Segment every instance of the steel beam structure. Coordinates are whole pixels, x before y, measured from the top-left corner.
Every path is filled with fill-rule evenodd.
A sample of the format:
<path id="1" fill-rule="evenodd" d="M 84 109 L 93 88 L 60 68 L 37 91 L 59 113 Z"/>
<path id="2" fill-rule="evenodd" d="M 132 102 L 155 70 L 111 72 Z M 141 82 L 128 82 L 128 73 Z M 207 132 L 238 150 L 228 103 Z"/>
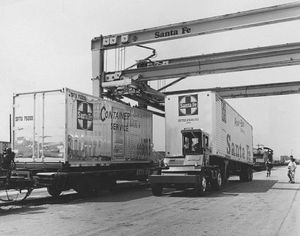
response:
<path id="1" fill-rule="evenodd" d="M 103 37 L 97 37 L 92 40 L 92 50 L 109 49 L 120 47 L 124 47 L 142 44 L 152 43 L 162 41 L 194 36 L 238 29 L 258 26 L 300 19 L 300 2 L 296 2 L 292 3 L 257 9 L 241 12 L 202 19 L 167 25 L 134 31 L 119 34 L 109 35 Z"/>
<path id="2" fill-rule="evenodd" d="M 167 25 L 124 33 L 97 37 L 92 40 L 92 66 L 93 94 L 97 96 L 103 96 L 103 87 L 110 93 L 125 86 L 129 87 L 133 83 L 122 85 L 126 81 L 135 81 L 136 84 L 142 84 L 147 81 L 199 75 L 214 73 L 218 73 L 284 66 L 300 64 L 300 43 L 291 44 L 244 50 L 173 59 L 162 60 L 137 66 L 137 68 L 115 72 L 108 72 L 104 71 L 104 54 L 106 50 L 117 48 L 144 44 L 195 36 L 220 32 L 283 22 L 300 19 L 300 2 L 286 4 L 264 8 L 241 12 L 203 19 Z M 144 92 L 141 97 L 136 94 L 126 94 L 131 98 L 145 102 L 163 111 L 163 108 L 156 98 L 152 100 L 153 96 L 161 99 L 163 96 L 157 91 L 150 91 L 144 99 Z"/>
<path id="3" fill-rule="evenodd" d="M 109 82 L 103 82 L 106 87 L 113 86 L 117 83 L 121 83 L 122 80 L 148 81 L 168 79 L 182 77 L 228 72 L 241 71 L 275 67 L 296 65 L 300 64 L 300 43 L 292 43 L 290 44 L 278 45 L 251 49 L 232 51 L 220 53 L 209 54 L 197 56 L 155 61 L 147 66 L 129 70 L 125 70 L 118 74 L 120 80 L 117 80 Z M 110 78 L 115 72 L 106 73 L 106 77 Z"/>
<path id="4" fill-rule="evenodd" d="M 300 81 L 296 81 L 292 82 L 274 83 L 268 84 L 250 85 L 246 86 L 224 87 L 220 87 L 201 89 L 192 89 L 166 92 L 163 94 L 167 95 L 182 94 L 199 92 L 210 91 L 214 91 L 218 93 L 222 97 L 226 99 L 231 98 L 240 98 L 251 97 L 272 96 L 281 95 L 296 94 L 300 94 Z"/>

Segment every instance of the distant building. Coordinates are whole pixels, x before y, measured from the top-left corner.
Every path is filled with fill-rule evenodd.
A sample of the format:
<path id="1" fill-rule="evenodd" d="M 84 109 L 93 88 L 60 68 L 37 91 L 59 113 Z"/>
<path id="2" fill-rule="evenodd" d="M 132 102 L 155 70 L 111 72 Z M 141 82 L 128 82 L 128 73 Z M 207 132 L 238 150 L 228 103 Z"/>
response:
<path id="1" fill-rule="evenodd" d="M 282 155 L 281 157 L 280 155 L 280 162 L 283 163 L 290 160 L 290 156 L 286 155 Z"/>

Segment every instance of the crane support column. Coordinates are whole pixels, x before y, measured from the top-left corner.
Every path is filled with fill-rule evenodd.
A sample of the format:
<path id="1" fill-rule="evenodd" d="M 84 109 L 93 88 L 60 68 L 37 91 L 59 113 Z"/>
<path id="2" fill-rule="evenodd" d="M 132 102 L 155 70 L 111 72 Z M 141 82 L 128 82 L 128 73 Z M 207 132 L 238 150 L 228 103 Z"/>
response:
<path id="1" fill-rule="evenodd" d="M 102 43 L 103 45 L 103 38 L 104 37 L 100 36 L 98 42 L 97 40 L 97 44 L 92 44 L 92 77 L 93 85 L 92 92 L 93 90 L 93 95 L 98 97 L 102 97 L 103 90 L 102 86 L 102 82 L 104 77 L 104 53 L 105 51 L 101 48 L 103 48 Z M 94 47 L 97 46 L 98 50 L 94 50 Z"/>

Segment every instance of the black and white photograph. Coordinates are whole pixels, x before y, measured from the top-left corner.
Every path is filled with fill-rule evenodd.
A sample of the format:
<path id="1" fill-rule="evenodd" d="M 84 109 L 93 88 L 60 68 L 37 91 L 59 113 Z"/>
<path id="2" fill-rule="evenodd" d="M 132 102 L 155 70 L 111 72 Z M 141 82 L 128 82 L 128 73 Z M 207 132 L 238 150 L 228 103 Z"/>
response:
<path id="1" fill-rule="evenodd" d="M 300 1 L 286 0 L 209 0 L 151 0 L 0 0 L 0 98 L 3 103 L 0 109 L 0 236 L 11 236 L 193 236 L 300 236 L 300 175 L 297 169 L 300 162 Z"/>

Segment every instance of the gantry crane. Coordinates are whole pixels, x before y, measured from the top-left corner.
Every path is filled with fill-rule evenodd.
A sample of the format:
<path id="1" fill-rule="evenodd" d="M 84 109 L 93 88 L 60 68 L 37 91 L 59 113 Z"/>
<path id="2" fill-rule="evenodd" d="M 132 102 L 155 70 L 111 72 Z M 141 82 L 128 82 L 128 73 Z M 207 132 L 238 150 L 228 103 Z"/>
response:
<path id="1" fill-rule="evenodd" d="M 214 17 L 151 28 L 118 34 L 97 37 L 92 40 L 92 58 L 93 94 L 97 96 L 123 96 L 128 97 L 163 111 L 164 109 L 163 103 L 165 94 L 148 86 L 147 81 L 179 78 L 163 88 L 166 88 L 190 76 L 265 68 L 294 65 L 300 64 L 300 43 L 295 43 L 241 50 L 209 54 L 197 56 L 159 60 L 155 61 L 151 60 L 152 56 L 156 53 L 154 49 L 152 55 L 143 60 L 139 60 L 136 64 L 129 68 L 115 71 L 104 71 L 105 52 L 108 50 L 136 46 L 145 47 L 144 44 L 189 37 L 220 32 L 283 22 L 300 19 L 300 2 L 286 4 Z M 237 90 L 246 89 L 256 89 L 250 96 L 260 96 L 268 94 L 273 95 L 299 92 L 299 84 L 290 84 L 284 84 L 252 85 L 245 88 L 238 87 Z M 232 88 L 214 88 L 226 92 L 226 97 L 237 97 L 237 92 Z M 248 96 L 251 94 L 238 92 L 239 96 Z M 104 89 L 107 91 L 103 94 Z"/>

